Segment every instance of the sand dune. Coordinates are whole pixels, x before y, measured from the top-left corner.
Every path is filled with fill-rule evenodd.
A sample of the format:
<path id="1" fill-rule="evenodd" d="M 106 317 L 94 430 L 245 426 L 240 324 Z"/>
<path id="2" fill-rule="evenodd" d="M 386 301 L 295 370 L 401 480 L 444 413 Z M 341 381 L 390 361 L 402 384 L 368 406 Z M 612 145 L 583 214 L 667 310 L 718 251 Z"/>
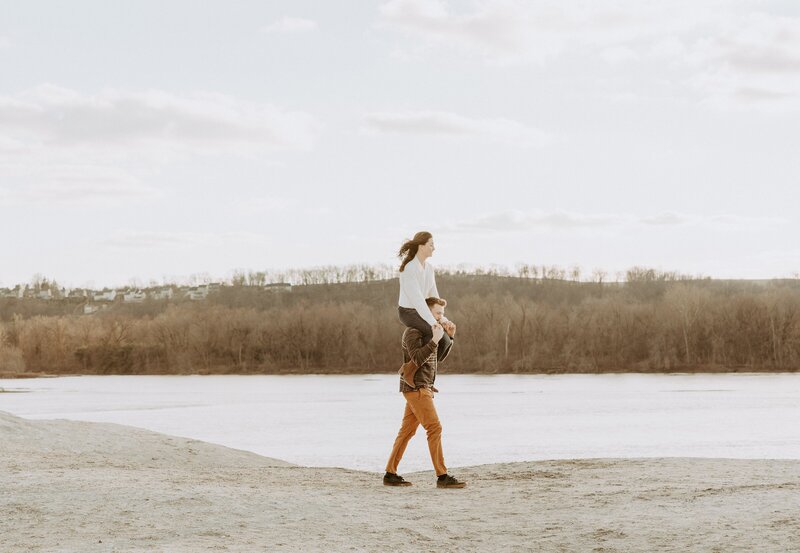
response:
<path id="1" fill-rule="evenodd" d="M 470 484 L 464 490 L 438 490 L 431 471 L 404 475 L 416 484 L 408 488 L 384 488 L 380 474 L 333 468 L 307 468 L 247 452 L 119 425 L 56 420 L 31 421 L 0 412 L 0 552 L 91 552 L 304 551 L 541 551 L 546 552 L 741 551 L 777 552 L 800 551 L 800 460 L 610 459 L 493 464 L 452 470 Z"/>

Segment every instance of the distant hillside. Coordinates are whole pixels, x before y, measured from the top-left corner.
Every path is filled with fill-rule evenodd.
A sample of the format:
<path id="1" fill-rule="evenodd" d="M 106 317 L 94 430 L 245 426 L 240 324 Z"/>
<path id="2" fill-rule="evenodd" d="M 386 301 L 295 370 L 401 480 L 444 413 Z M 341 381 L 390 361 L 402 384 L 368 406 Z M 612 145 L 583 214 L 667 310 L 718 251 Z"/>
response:
<path id="1" fill-rule="evenodd" d="M 458 324 L 457 345 L 442 371 L 534 373 L 544 372 L 695 371 L 793 371 L 800 368 L 800 281 L 794 279 L 767 281 L 722 281 L 695 279 L 644 269 L 632 269 L 623 283 L 583 282 L 559 278 L 446 273 L 437 274 L 438 289 L 448 301 L 447 316 Z M 181 297 L 166 300 L 116 301 L 94 314 L 84 315 L 84 303 L 72 298 L 53 300 L 0 298 L 0 373 L 89 373 L 93 374 L 172 373 L 342 373 L 395 372 L 401 361 L 400 336 L 402 329 L 396 314 L 398 283 L 395 278 L 360 282 L 295 285 L 288 291 L 273 292 L 261 285 L 228 285 L 211 292 L 200 302 Z"/>

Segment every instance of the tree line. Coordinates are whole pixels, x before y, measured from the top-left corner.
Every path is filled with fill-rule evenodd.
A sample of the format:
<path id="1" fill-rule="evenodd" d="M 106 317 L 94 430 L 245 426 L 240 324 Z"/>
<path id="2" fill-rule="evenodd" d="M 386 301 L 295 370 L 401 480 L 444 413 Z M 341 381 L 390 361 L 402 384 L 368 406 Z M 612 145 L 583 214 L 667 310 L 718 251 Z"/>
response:
<path id="1" fill-rule="evenodd" d="M 456 347 L 441 370 L 459 372 L 517 373 L 719 371 L 792 371 L 800 369 L 800 279 L 761 282 L 712 280 L 641 268 L 630 269 L 622 282 L 607 282 L 601 272 L 584 281 L 574 270 L 540 269 L 534 273 L 529 269 L 512 274 L 500 274 L 496 271 L 438 271 L 436 283 L 448 302 L 447 316 L 458 324 Z M 400 338 L 403 329 L 396 314 L 397 278 L 376 279 L 370 271 L 362 280 L 313 282 L 293 287 L 291 293 L 270 293 L 244 283 L 223 287 L 204 301 L 147 301 L 137 304 L 118 304 L 94 315 L 25 311 L 25 302 L 11 299 L 0 302 L 0 372 L 6 376 L 32 374 L 353 373 L 395 373 L 402 361 Z"/>

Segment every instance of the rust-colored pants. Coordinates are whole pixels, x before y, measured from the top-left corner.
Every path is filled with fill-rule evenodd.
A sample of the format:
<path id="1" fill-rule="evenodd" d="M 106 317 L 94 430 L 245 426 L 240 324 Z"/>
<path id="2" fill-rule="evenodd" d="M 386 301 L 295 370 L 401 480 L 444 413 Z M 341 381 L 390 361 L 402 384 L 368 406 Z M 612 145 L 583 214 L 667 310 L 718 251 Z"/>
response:
<path id="1" fill-rule="evenodd" d="M 433 392 L 427 388 L 421 388 L 414 391 L 403 393 L 406 401 L 406 405 L 401 427 L 396 439 L 386 468 L 387 472 L 396 473 L 398 465 L 410 440 L 415 434 L 420 423 L 426 431 L 429 449 L 431 457 L 437 476 L 448 473 L 444 463 L 441 441 L 442 427 L 433 400 Z"/>

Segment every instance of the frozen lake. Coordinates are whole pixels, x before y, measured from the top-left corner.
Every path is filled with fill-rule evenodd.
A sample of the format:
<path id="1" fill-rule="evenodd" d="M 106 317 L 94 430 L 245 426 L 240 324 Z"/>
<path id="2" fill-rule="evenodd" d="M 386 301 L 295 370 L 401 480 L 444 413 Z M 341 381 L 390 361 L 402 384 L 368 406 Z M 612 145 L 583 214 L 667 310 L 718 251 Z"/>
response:
<path id="1" fill-rule="evenodd" d="M 440 374 L 437 380 L 436 404 L 442 424 L 445 459 L 449 467 L 512 461 L 565 458 L 684 456 L 738 458 L 800 458 L 800 374 L 642 375 L 477 376 Z M 27 392 L 0 394 L 0 410 L 31 419 L 59 418 L 119 423 L 230 446 L 303 465 L 347 467 L 382 472 L 402 418 L 404 402 L 394 375 L 309 376 L 91 376 L 0 381 L 0 388 Z M 422 427 L 409 445 L 400 468 L 401 473 L 432 468 Z"/>

